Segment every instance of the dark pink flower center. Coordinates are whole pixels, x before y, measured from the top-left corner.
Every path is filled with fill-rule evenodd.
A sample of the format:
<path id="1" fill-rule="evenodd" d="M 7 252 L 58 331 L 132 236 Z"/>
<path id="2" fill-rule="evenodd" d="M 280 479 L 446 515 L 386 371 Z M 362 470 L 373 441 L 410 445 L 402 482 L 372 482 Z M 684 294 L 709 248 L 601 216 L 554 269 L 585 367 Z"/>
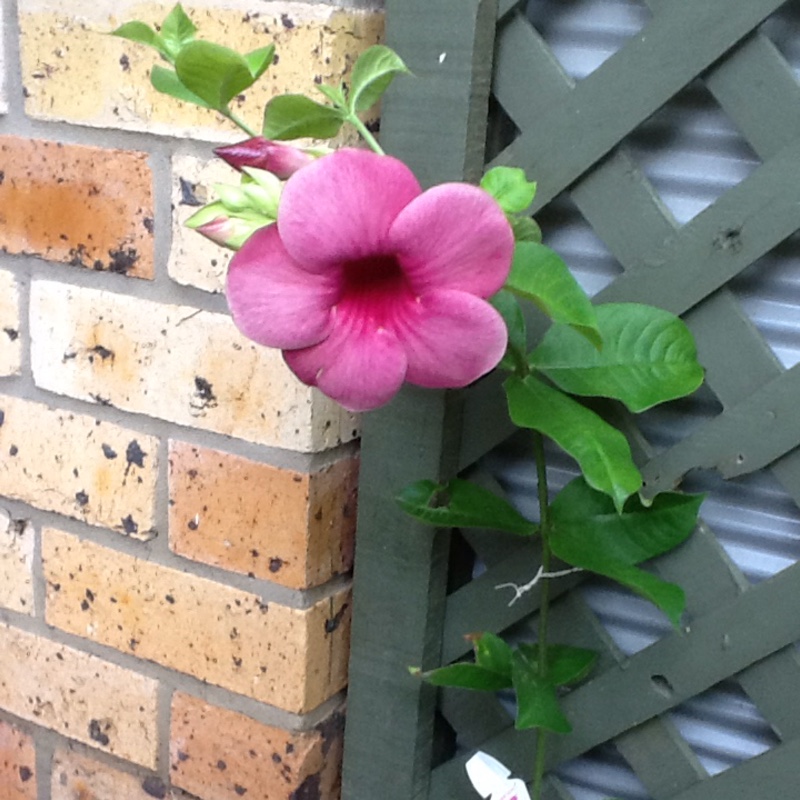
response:
<path id="1" fill-rule="evenodd" d="M 407 302 L 413 295 L 405 274 L 395 256 L 370 256 L 344 264 L 343 287 L 341 301 L 350 311 L 359 315 L 364 322 L 369 322 L 378 326 L 383 326 L 392 318 L 393 312 L 400 303 Z"/>

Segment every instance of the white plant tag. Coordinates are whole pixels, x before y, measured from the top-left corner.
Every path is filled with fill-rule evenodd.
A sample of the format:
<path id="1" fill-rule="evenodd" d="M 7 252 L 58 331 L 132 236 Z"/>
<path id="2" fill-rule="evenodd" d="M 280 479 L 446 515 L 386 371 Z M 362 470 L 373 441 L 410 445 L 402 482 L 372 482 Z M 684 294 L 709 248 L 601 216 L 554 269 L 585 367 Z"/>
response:
<path id="1" fill-rule="evenodd" d="M 531 800 L 524 781 L 517 779 L 512 779 L 510 770 L 489 754 L 479 751 L 466 762 L 466 770 L 471 783 L 480 796 L 485 799 L 496 800 Z"/>

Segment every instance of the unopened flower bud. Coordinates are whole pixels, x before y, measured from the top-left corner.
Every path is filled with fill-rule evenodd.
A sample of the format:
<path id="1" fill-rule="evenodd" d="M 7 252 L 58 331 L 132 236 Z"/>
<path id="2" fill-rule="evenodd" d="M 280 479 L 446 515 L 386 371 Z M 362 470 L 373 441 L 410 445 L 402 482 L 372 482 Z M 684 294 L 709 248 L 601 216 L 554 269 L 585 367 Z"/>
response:
<path id="1" fill-rule="evenodd" d="M 216 243 L 233 250 L 238 250 L 255 231 L 270 224 L 274 223 L 275 219 L 252 211 L 244 211 L 239 213 L 229 212 L 219 200 L 202 208 L 186 221 L 186 226 L 195 230 Z"/>
<path id="2" fill-rule="evenodd" d="M 243 142 L 216 148 L 214 152 L 231 166 L 240 171 L 245 167 L 253 167 L 270 172 L 280 179 L 287 179 L 298 170 L 312 162 L 327 151 L 319 149 L 303 149 L 282 143 L 268 140 L 261 137 L 254 137 Z"/>
<path id="3" fill-rule="evenodd" d="M 244 190 L 242 186 L 237 186 L 226 184 L 214 184 L 214 191 L 227 212 L 238 212 L 251 208 L 252 204 L 252 200 Z"/>

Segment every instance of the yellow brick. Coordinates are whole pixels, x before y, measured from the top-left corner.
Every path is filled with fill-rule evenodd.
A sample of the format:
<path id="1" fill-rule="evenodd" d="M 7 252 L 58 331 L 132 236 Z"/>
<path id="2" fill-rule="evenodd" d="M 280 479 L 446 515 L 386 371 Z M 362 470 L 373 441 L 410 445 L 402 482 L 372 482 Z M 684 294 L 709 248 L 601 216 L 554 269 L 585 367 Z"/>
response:
<path id="1" fill-rule="evenodd" d="M 46 617 L 48 624 L 191 675 L 230 690 L 297 713 L 311 710 L 345 686 L 349 631 L 349 594 L 345 590 L 304 610 L 262 602 L 257 595 L 107 549 L 58 530 L 43 530 L 42 557 L 47 584 Z"/>
<path id="2" fill-rule="evenodd" d="M 19 374 L 21 353 L 19 306 L 19 294 L 16 280 L 12 272 L 5 270 L 0 270 L 0 374 L 5 376 Z M 0 86 L 2 86 L 2 77 L 0 73 Z"/>
<path id="3" fill-rule="evenodd" d="M 326 449 L 355 436 L 354 417 L 313 389 L 304 386 L 290 373 L 279 352 L 257 346 L 240 335 L 227 315 L 201 311 L 191 307 L 160 304 L 128 296 L 38 280 L 32 286 L 31 309 L 32 361 L 35 382 L 45 389 L 86 400 L 101 400 L 119 408 L 264 444 L 307 452 Z"/>
<path id="4" fill-rule="evenodd" d="M 32 615 L 34 611 L 34 600 L 32 570 L 34 554 L 35 536 L 33 525 L 28 520 L 14 520 L 4 509 L 0 509 L 0 606 L 16 611 Z"/>
<path id="5" fill-rule="evenodd" d="M 152 680 L 91 655 L 58 644 L 42 637 L 0 624 L 0 706 L 14 715 L 54 730 L 68 737 L 142 765 L 153 768 L 156 764 L 157 744 L 157 683 Z"/>
<path id="6" fill-rule="evenodd" d="M 172 241 L 168 269 L 170 276 L 178 283 L 192 286 L 211 292 L 219 293 L 224 291 L 226 271 L 232 252 L 210 241 L 195 231 L 185 227 L 186 220 L 199 209 L 193 202 L 203 204 L 217 199 L 212 185 L 216 183 L 237 184 L 240 179 L 238 174 L 220 159 L 203 160 L 190 156 L 174 156 L 172 165 L 173 181 L 172 195 L 173 217 Z"/>
<path id="7" fill-rule="evenodd" d="M 178 800 L 175 794 L 167 790 L 163 781 L 154 775 L 146 776 L 135 776 L 112 767 L 66 748 L 60 748 L 55 751 L 52 764 L 51 800 L 152 800 L 156 798 L 163 800 Z"/>
<path id="8" fill-rule="evenodd" d="M 153 512 L 157 466 L 157 439 L 92 417 L 49 408 L 41 404 L 0 395 L 0 455 L 0 494 L 15 498 L 42 509 L 52 511 L 146 539 L 153 526 Z"/>
<path id="9" fill-rule="evenodd" d="M 174 3 L 139 2 L 135 0 L 71 0 L 19 0 L 22 73 L 27 94 L 26 111 L 36 118 L 221 141 L 232 141 L 243 136 L 211 111 L 181 104 L 152 90 L 147 75 L 158 57 L 150 49 L 103 35 L 123 22 L 138 18 L 150 24 L 160 23 Z M 315 80 L 339 84 L 359 52 L 380 39 L 384 20 L 380 12 L 337 9 L 327 4 L 282 2 L 271 12 L 269 4 L 255 4 L 250 0 L 185 0 L 183 6 L 199 27 L 202 38 L 224 44 L 243 52 L 275 42 L 280 59 L 242 101 L 234 101 L 235 110 L 255 128 L 260 127 L 264 104 L 273 95 L 288 92 L 311 93 Z"/>

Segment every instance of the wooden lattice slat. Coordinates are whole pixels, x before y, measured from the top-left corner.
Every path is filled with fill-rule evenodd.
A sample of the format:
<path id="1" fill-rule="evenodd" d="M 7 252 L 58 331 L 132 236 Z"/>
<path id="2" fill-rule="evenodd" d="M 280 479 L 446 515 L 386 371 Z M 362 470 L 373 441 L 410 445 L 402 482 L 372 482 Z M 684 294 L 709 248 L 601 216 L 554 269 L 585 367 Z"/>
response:
<path id="1" fill-rule="evenodd" d="M 425 81 L 395 91 L 386 105 L 384 137 L 389 149 L 407 160 L 426 183 L 478 175 L 495 20 L 497 28 L 492 91 L 521 134 L 495 161 L 525 167 L 539 182 L 536 209 L 565 190 L 624 271 L 597 299 L 651 302 L 684 315 L 697 338 L 708 381 L 725 411 L 655 458 L 631 427 L 650 489 L 671 487 L 689 469 L 706 465 L 733 476 L 767 465 L 795 502 L 800 503 L 800 428 L 791 411 L 800 369 L 783 370 L 726 283 L 797 230 L 800 184 L 800 88 L 782 56 L 756 26 L 783 4 L 780 0 L 705 0 L 701 3 L 646 0 L 654 19 L 590 76 L 576 84 L 562 69 L 514 0 L 386 0 L 390 39 Z M 424 532 L 397 514 L 388 499 L 405 478 L 448 476 L 469 467 L 511 431 L 497 377 L 447 399 L 411 391 L 366 424 L 357 570 L 350 712 L 346 746 L 345 800 L 429 798 L 443 800 L 472 796 L 463 768 L 464 754 L 435 766 L 435 714 L 442 714 L 465 748 L 487 748 L 520 774 L 530 775 L 535 733 L 514 731 L 510 714 L 496 697 L 447 690 L 435 695 L 403 674 L 405 664 L 433 665 L 462 657 L 469 649 L 462 635 L 474 629 L 500 630 L 526 623 L 539 605 L 535 589 L 512 607 L 493 587 L 499 582 L 528 580 L 536 563 L 535 545 L 498 542 L 487 532 L 464 536 L 487 570 L 445 597 L 447 538 Z M 726 800 L 793 796 L 800 737 L 800 662 L 792 644 L 800 639 L 800 617 L 792 612 L 800 595 L 800 563 L 751 588 L 703 523 L 688 544 L 658 561 L 656 571 L 687 589 L 686 631 L 669 635 L 631 658 L 622 655 L 579 593 L 567 591 L 583 579 L 575 575 L 554 585 L 553 627 L 562 641 L 595 648 L 602 654 L 597 676 L 564 698 L 575 733 L 552 738 L 548 757 L 551 768 L 612 740 L 655 800 Z M 750 176 L 680 229 L 624 146 L 626 136 L 698 76 L 764 162 Z M 711 779 L 665 713 L 692 697 L 733 676 L 782 740 L 772 751 Z M 553 777 L 544 789 L 547 800 L 571 800 L 571 793 Z M 534 336 L 544 323 L 533 317 Z"/>
<path id="2" fill-rule="evenodd" d="M 779 377 L 711 420 L 669 450 L 649 462 L 643 473 L 648 493 L 668 490 L 678 484 L 687 471 L 697 467 L 717 469 L 725 478 L 737 477 L 767 466 L 797 447 L 800 443 L 800 417 L 797 413 L 797 398 L 800 394 L 800 370 L 796 367 L 781 373 Z"/>
<path id="3" fill-rule="evenodd" d="M 370 478 L 362 486 L 359 499 L 359 581 L 355 588 L 348 714 L 349 730 L 345 750 L 343 789 L 344 797 L 410 800 L 427 796 L 430 766 L 435 748 L 435 690 L 408 675 L 407 665 L 434 666 L 439 663 L 447 576 L 448 537 L 418 525 L 411 526 L 391 499 L 401 487 L 423 475 L 434 479 L 455 474 L 461 434 L 460 399 L 455 395 L 410 389 L 401 393 L 391 406 L 369 415 L 364 424 L 360 470 Z M 398 47 L 419 78 L 412 93 L 396 93 L 383 110 L 385 146 L 408 163 L 425 184 L 479 175 L 482 167 L 496 3 L 485 0 L 443 0 L 432 7 L 424 0 L 403 0 L 390 12 L 387 38 L 391 43 L 394 28 L 404 29 L 422 19 L 426 22 L 412 44 Z M 437 33 L 458 17 L 462 22 L 450 32 L 444 52 Z M 435 72 L 439 80 L 424 80 L 426 74 Z"/>
<path id="4" fill-rule="evenodd" d="M 496 159 L 496 163 L 513 163 L 536 175 L 539 188 L 534 208 L 540 208 L 583 174 L 680 90 L 783 4 L 784 0 L 754 0 L 733 4 L 728 0 L 707 0 L 691 4 L 671 3 L 657 14 L 644 33 L 636 37 L 580 83 L 558 105 L 549 105 L 524 129 L 519 138 Z M 538 76 L 529 75 L 524 78 L 533 83 Z M 577 135 L 580 130 L 591 131 L 591 135 Z M 570 142 L 570 148 L 562 147 L 565 140 Z"/>

